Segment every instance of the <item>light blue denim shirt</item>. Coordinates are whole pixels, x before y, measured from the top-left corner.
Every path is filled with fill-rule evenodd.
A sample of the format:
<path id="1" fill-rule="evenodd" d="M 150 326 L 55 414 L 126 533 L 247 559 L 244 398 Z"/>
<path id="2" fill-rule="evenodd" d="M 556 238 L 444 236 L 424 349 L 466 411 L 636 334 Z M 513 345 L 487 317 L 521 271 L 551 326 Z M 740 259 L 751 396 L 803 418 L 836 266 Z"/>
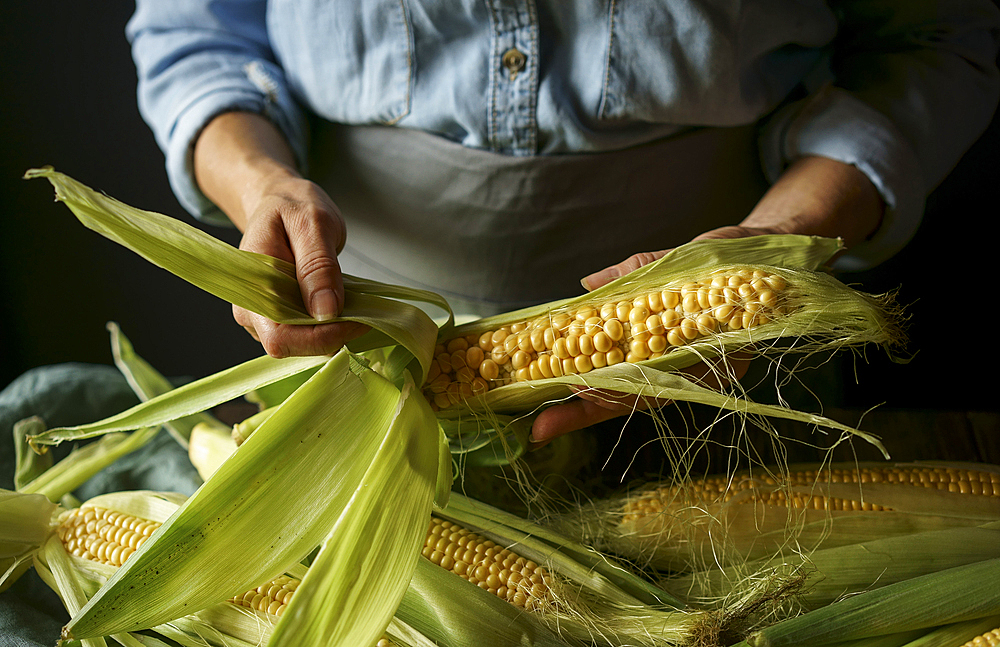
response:
<path id="1" fill-rule="evenodd" d="M 214 115 L 237 108 L 265 114 L 281 128 L 301 161 L 305 160 L 308 135 L 304 110 L 347 124 L 385 124 L 428 131 L 473 148 L 514 156 L 553 155 L 618 150 L 697 127 L 742 125 L 762 121 L 760 146 L 763 168 L 773 180 L 792 159 L 818 154 L 855 165 L 871 179 L 889 206 L 881 229 L 873 239 L 852 250 L 859 267 L 882 261 L 903 246 L 919 224 L 926 194 L 944 177 L 991 120 L 1000 89 L 995 60 L 1000 32 L 999 12 L 989 0 L 888 0 L 826 3 L 819 0 L 367 0 L 140 0 L 127 29 L 138 71 L 140 109 L 166 154 L 169 180 L 186 209 L 210 223 L 228 222 L 197 188 L 192 173 L 192 145 L 199 132 Z"/>

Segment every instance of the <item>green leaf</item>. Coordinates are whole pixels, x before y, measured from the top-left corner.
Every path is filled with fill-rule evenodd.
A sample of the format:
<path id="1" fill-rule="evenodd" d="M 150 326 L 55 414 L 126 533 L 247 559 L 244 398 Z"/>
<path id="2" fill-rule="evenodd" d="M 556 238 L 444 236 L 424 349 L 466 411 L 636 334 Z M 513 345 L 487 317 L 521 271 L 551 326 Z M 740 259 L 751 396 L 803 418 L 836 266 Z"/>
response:
<path id="1" fill-rule="evenodd" d="M 44 431 L 46 427 L 44 420 L 36 415 L 19 421 L 15 423 L 12 429 L 15 452 L 15 466 L 14 483 L 16 491 L 21 491 L 28 484 L 51 467 L 53 463 L 53 459 L 50 453 L 39 454 L 31 449 L 27 439 Z"/>
<path id="2" fill-rule="evenodd" d="M 89 424 L 72 427 L 55 428 L 29 438 L 29 442 L 34 446 L 55 445 L 67 440 L 77 440 L 116 431 L 123 431 L 159 425 L 203 411 L 233 399 L 261 386 L 322 365 L 330 359 L 325 357 L 299 357 L 278 360 L 267 356 L 263 356 L 172 390 L 114 416 Z"/>
<path id="3" fill-rule="evenodd" d="M 438 428 L 433 412 L 419 391 L 411 383 L 404 388 L 395 419 L 350 502 L 324 542 L 320 552 L 275 629 L 269 646 L 324 645 L 350 647 L 373 644 L 382 636 L 408 585 L 426 536 L 438 470 Z"/>
<path id="4" fill-rule="evenodd" d="M 843 600 L 769 627 L 750 636 L 746 642 L 753 647 L 771 647 L 807 645 L 825 645 L 952 623 L 1000 614 L 1000 588 L 996 585 L 1000 576 L 1000 559 L 992 559 L 935 572 L 848 597 Z"/>
<path id="5" fill-rule="evenodd" d="M 41 494 L 54 502 L 59 501 L 63 496 L 72 492 L 93 476 L 123 456 L 139 449 L 156 436 L 160 428 L 155 426 L 140 429 L 130 433 L 114 433 L 108 434 L 98 440 L 76 448 L 68 455 L 50 468 L 19 489 L 20 492 Z M 35 433 L 45 432 L 43 427 Z"/>
<path id="6" fill-rule="evenodd" d="M 130 249 L 144 258 L 213 295 L 279 323 L 309 325 L 319 324 L 306 311 L 292 264 L 276 258 L 237 249 L 192 226 L 165 215 L 137 209 L 100 193 L 49 167 L 28 170 L 24 178 L 47 178 L 55 188 L 57 199 L 64 202 L 85 226 Z M 386 295 L 432 303 L 447 310 L 447 304 L 440 296 L 424 291 L 380 284 L 345 275 L 345 300 L 343 312 L 335 321 L 353 321 L 369 325 L 373 330 L 348 345 L 356 352 L 398 343 L 408 349 L 421 365 L 421 383 L 429 368 L 438 328 L 427 314 L 414 305 L 385 297 Z"/>
<path id="7" fill-rule="evenodd" d="M 190 499 L 126 563 L 68 625 L 65 632 L 79 638 L 149 628 L 196 611 L 255 587 L 283 572 L 322 542 L 357 490 L 395 417 L 400 391 L 368 369 L 353 367 L 350 354 L 342 351 L 289 398 Z"/>

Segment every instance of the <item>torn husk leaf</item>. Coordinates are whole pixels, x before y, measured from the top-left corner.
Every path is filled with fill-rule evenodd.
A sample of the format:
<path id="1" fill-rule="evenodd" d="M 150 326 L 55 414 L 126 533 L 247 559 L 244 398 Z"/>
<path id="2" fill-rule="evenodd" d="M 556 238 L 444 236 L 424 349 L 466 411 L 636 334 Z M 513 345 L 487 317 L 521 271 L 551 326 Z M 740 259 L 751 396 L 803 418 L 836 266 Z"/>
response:
<path id="1" fill-rule="evenodd" d="M 318 324 L 305 310 L 293 265 L 283 260 L 234 248 L 198 229 L 169 216 L 137 209 L 100 193 L 49 167 L 27 170 L 25 179 L 45 177 L 55 186 L 57 200 L 64 202 L 85 226 L 134 251 L 154 264 L 222 299 L 280 323 Z M 355 353 L 396 343 L 405 347 L 421 365 L 420 381 L 426 374 L 438 327 L 422 310 L 400 299 L 432 304 L 451 315 L 447 301 L 434 293 L 405 287 L 380 284 L 356 277 L 344 276 L 345 296 L 344 310 L 336 321 L 352 321 L 369 325 L 373 330 L 348 344 Z"/>
<path id="2" fill-rule="evenodd" d="M 438 472 L 438 431 L 433 412 L 412 382 L 404 388 L 399 401 L 396 416 L 351 501 L 328 535 L 296 594 L 275 628 L 269 646 L 330 645 L 348 646 L 372 644 L 383 634 L 407 587 L 425 539 Z M 393 514 L 386 514 L 385 507 L 391 503 Z"/>
<path id="3" fill-rule="evenodd" d="M 16 422 L 13 427 L 13 438 L 15 453 L 15 467 L 14 482 L 15 490 L 20 491 L 32 481 L 51 467 L 54 459 L 50 453 L 40 454 L 31 450 L 27 438 L 42 432 L 47 428 L 43 419 L 37 416 L 33 416 Z"/>
<path id="4" fill-rule="evenodd" d="M 139 449 L 155 437 L 159 431 L 159 426 L 141 428 L 129 433 L 118 432 L 107 434 L 97 440 L 73 449 L 71 453 L 29 482 L 18 488 L 20 492 L 42 494 L 54 502 L 71 493 L 96 474 L 122 457 Z M 35 429 L 35 434 L 45 433 L 44 425 Z"/>
<path id="5" fill-rule="evenodd" d="M 172 620 L 231 597 L 281 573 L 321 543 L 351 501 L 395 417 L 400 394 L 397 388 L 353 361 L 349 353 L 341 351 L 281 405 L 275 413 L 125 564 L 66 627 L 67 636 L 85 637 L 146 628 Z M 390 504 L 377 495 L 371 505 L 381 508 Z"/>
<path id="6" fill-rule="evenodd" d="M 325 364 L 329 357 L 297 357 L 277 360 L 266 355 L 174 389 L 109 418 L 90 424 L 48 430 L 28 439 L 36 451 L 46 445 L 56 445 L 64 441 L 88 438 L 110 432 L 156 426 L 203 411 L 238 397 L 258 387 Z"/>

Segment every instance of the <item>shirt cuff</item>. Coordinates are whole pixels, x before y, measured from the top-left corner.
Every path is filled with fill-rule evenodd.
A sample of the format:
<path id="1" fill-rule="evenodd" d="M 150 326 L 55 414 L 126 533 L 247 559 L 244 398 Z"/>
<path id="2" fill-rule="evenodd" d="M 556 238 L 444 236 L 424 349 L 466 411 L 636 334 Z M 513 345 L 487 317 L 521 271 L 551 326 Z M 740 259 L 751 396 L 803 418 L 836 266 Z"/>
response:
<path id="1" fill-rule="evenodd" d="M 232 223 L 226 215 L 204 195 L 197 185 L 194 174 L 194 145 L 203 128 L 215 117 L 225 112 L 244 111 L 263 115 L 276 125 L 290 144 L 300 169 L 304 169 L 307 157 L 306 146 L 308 126 L 301 110 L 288 93 L 271 81 L 262 62 L 251 62 L 244 66 L 245 77 L 240 84 L 233 83 L 233 79 L 220 79 L 218 83 L 202 89 L 198 98 L 187 105 L 175 120 L 166 149 L 166 169 L 171 188 L 184 208 L 201 221 L 212 225 L 232 227 Z"/>
<path id="2" fill-rule="evenodd" d="M 829 85 L 809 97 L 782 108 L 768 122 L 762 131 L 760 147 L 764 171 L 773 183 L 790 163 L 803 156 L 821 156 L 854 165 L 870 179 L 883 198 L 886 207 L 881 226 L 869 239 L 852 247 L 835 261 L 834 268 L 841 271 L 862 271 L 883 262 L 903 248 L 915 233 L 922 219 L 926 195 L 925 183 L 913 148 L 887 117 L 844 90 Z"/>

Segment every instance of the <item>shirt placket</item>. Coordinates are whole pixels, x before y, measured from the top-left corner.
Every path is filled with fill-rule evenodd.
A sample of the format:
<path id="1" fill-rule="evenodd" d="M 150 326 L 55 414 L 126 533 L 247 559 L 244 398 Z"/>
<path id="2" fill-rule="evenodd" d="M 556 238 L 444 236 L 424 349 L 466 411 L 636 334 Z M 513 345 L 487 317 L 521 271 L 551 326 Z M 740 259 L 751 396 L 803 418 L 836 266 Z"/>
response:
<path id="1" fill-rule="evenodd" d="M 536 115 L 538 84 L 538 34 L 537 13 L 534 0 L 489 0 L 491 10 L 492 50 L 490 66 L 489 138 L 491 149 L 502 153 L 516 155 L 534 155 L 537 151 L 537 122 Z"/>

